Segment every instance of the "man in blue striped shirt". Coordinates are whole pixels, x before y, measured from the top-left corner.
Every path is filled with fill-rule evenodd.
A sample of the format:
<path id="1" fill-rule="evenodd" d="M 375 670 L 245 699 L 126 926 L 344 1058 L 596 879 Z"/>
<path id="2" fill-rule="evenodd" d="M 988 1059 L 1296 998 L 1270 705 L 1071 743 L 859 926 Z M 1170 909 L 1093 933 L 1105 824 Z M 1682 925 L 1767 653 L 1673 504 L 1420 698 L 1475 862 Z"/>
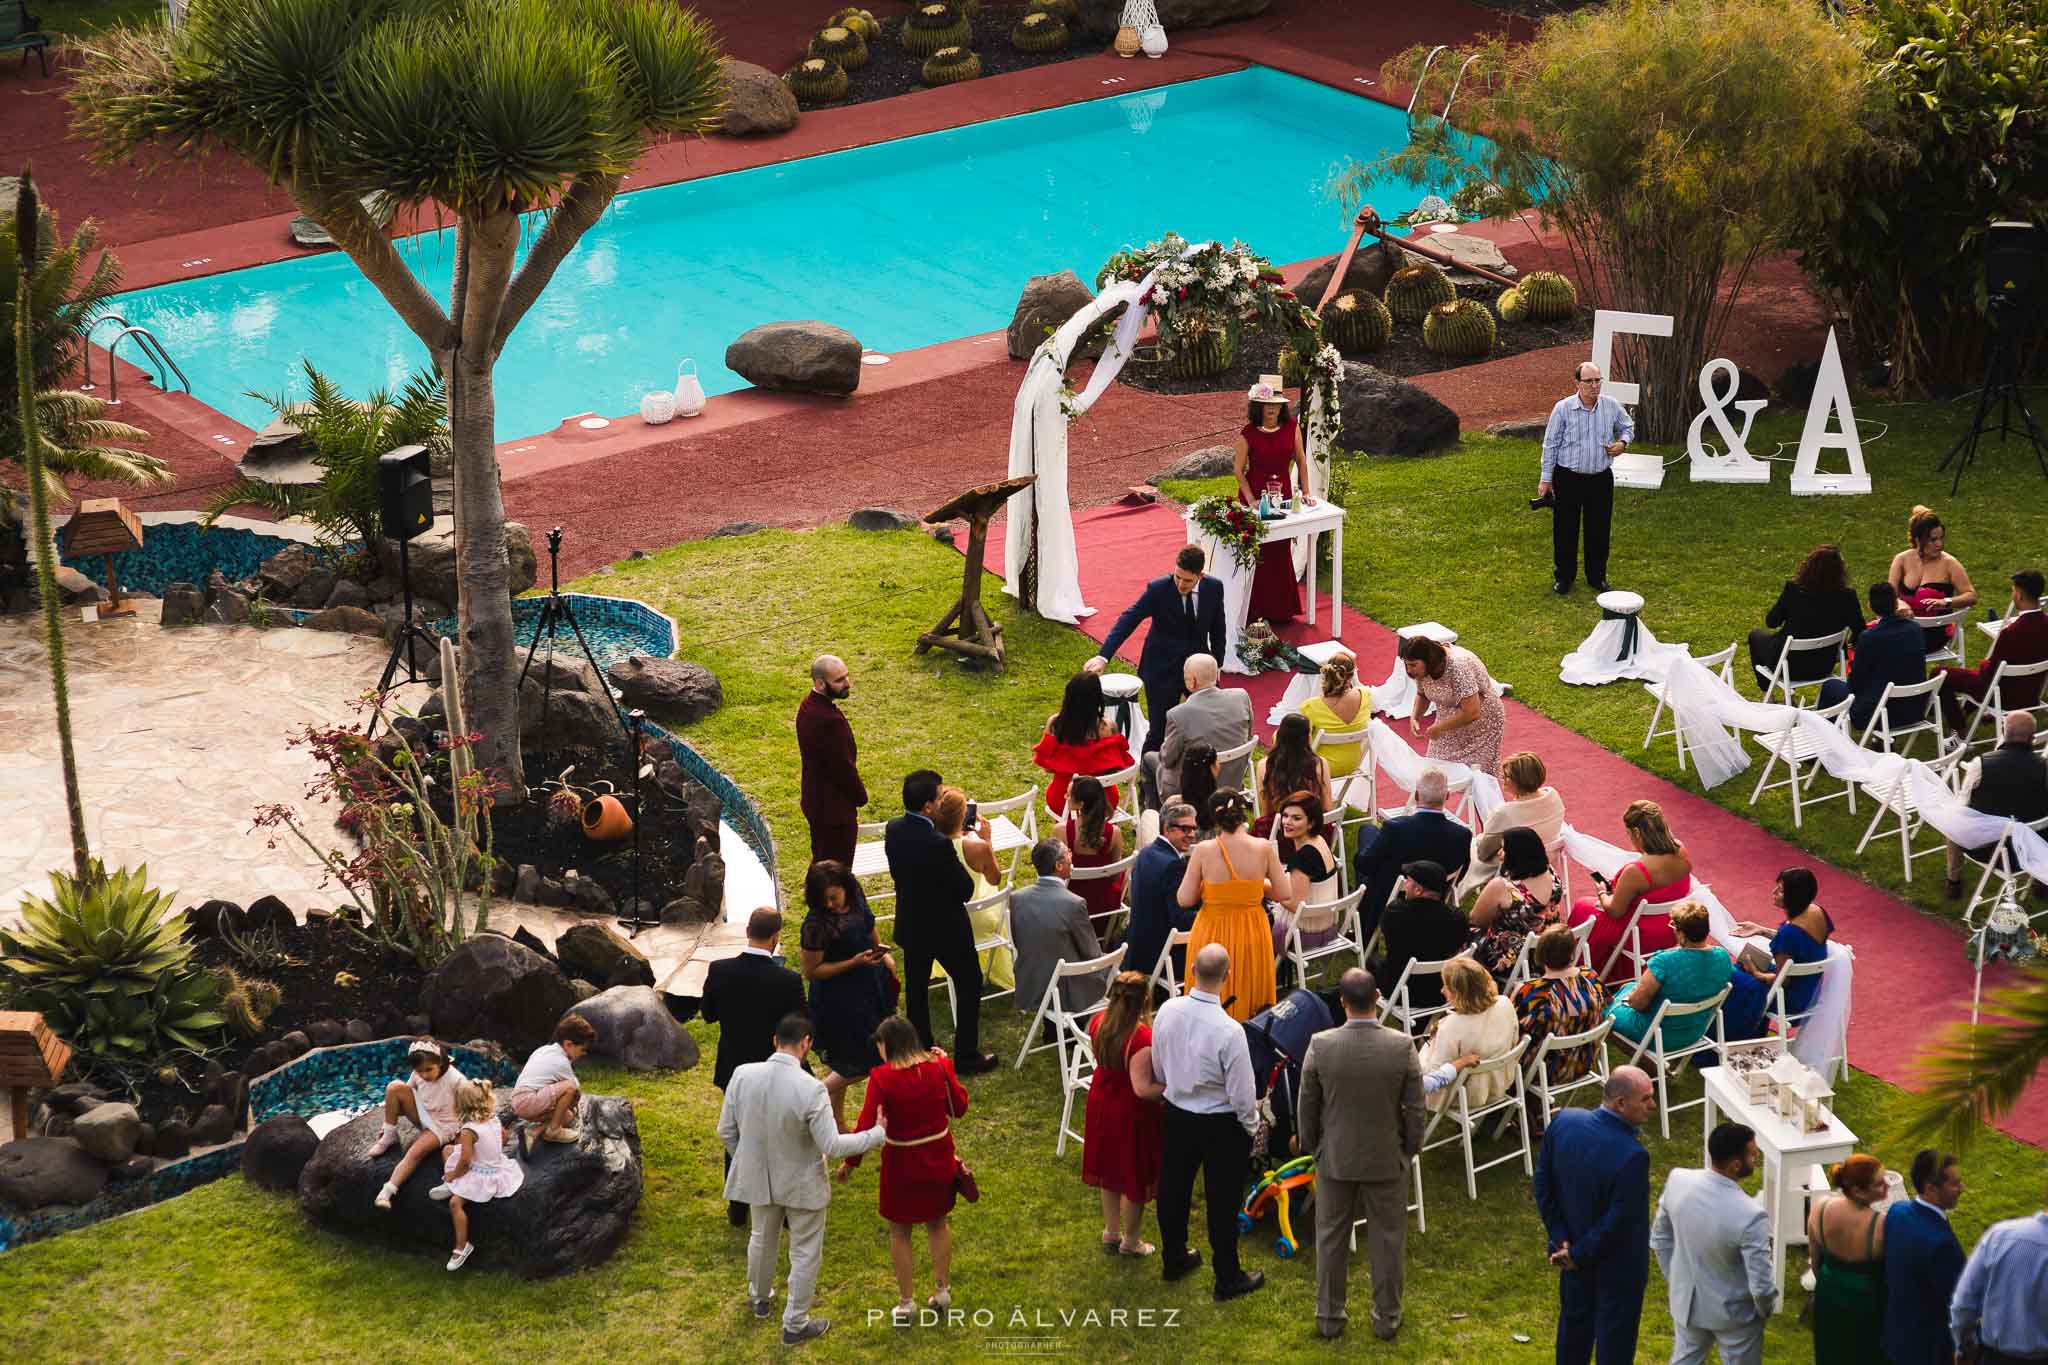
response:
<path id="1" fill-rule="evenodd" d="M 1633 422 L 1618 401 L 1603 396 L 1601 368 L 1586 361 L 1575 369 L 1576 392 L 1553 406 L 1544 435 L 1538 496 L 1555 498 L 1553 530 L 1554 576 L 1552 591 L 1561 596 L 1567 594 L 1576 576 L 1580 522 L 1584 520 L 1586 579 L 1596 591 L 1605 592 L 1613 500 L 1612 459 L 1622 453 L 1634 434 Z"/>
<path id="2" fill-rule="evenodd" d="M 1972 1253 L 1955 1290 L 1951 1306 L 1951 1327 L 1958 1360 L 1978 1365 L 2015 1365 L 2019 1362 L 2048 1360 L 2048 1212 L 2037 1212 L 2030 1217 L 2000 1221 L 1987 1230 Z"/>

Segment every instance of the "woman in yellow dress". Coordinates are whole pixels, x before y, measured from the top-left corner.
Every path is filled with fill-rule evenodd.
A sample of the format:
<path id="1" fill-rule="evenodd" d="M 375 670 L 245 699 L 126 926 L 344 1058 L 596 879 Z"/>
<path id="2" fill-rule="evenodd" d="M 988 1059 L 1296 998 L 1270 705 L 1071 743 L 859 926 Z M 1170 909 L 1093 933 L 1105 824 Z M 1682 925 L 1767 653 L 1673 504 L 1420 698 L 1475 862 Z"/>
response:
<path id="1" fill-rule="evenodd" d="M 1274 842 L 1256 837 L 1247 828 L 1247 804 L 1241 791 L 1228 790 L 1215 793 L 1208 804 L 1217 834 L 1193 847 L 1177 898 L 1182 907 L 1201 907 L 1190 931 L 1189 962 L 1207 943 L 1220 943 L 1230 955 L 1230 972 L 1220 993 L 1226 1012 L 1241 1022 L 1276 1003 L 1276 981 L 1270 922 L 1264 904 L 1269 898 L 1291 911 L 1299 904 Z"/>
<path id="2" fill-rule="evenodd" d="M 1372 710 L 1371 690 L 1357 683 L 1355 658 L 1347 654 L 1338 654 L 1322 667 L 1320 677 L 1320 694 L 1303 703 L 1299 711 L 1309 723 L 1313 736 L 1328 733 L 1342 733 L 1364 728 L 1370 718 Z M 1319 751 L 1333 779 L 1349 775 L 1357 769 L 1361 760 L 1362 742 L 1324 746 Z"/>
<path id="3" fill-rule="evenodd" d="M 941 786 L 935 823 L 940 833 L 951 840 L 957 856 L 975 881 L 970 902 L 978 902 L 995 893 L 1004 879 L 991 847 L 992 826 L 984 819 L 974 831 L 964 829 L 968 800 L 960 788 Z M 1014 990 L 1013 953 L 1009 948 L 994 948 L 980 954 L 985 989 Z M 998 906 L 969 913 L 971 929 L 978 942 L 1001 933 L 1003 916 Z M 944 980 L 944 970 L 934 963 L 933 981 Z"/>

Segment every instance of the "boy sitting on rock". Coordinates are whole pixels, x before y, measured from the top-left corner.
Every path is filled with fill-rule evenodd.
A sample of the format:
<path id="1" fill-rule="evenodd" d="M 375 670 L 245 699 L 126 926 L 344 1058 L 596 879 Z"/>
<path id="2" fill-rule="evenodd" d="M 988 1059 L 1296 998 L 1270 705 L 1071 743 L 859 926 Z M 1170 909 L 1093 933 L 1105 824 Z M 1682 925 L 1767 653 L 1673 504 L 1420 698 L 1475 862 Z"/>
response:
<path id="1" fill-rule="evenodd" d="M 530 1151 L 536 1123 L 544 1140 L 562 1143 L 578 1142 L 582 1133 L 572 1125 L 580 1093 L 573 1063 L 587 1054 L 596 1041 L 596 1030 L 586 1018 L 573 1012 L 565 1015 L 555 1027 L 554 1041 L 535 1050 L 525 1064 L 509 1097 L 513 1113 L 527 1125 L 522 1132 L 523 1151 Z"/>

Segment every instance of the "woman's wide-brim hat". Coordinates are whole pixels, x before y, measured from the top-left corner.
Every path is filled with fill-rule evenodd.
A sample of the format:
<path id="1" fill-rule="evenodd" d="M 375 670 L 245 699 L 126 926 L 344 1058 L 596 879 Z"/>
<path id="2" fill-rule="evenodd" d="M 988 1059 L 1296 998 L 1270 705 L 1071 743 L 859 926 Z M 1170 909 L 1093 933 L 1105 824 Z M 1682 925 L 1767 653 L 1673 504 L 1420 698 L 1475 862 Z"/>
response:
<path id="1" fill-rule="evenodd" d="M 1247 396 L 1249 400 L 1255 402 L 1285 404 L 1289 401 L 1286 394 L 1283 380 L 1280 375 L 1261 375 L 1257 383 L 1248 390 Z"/>

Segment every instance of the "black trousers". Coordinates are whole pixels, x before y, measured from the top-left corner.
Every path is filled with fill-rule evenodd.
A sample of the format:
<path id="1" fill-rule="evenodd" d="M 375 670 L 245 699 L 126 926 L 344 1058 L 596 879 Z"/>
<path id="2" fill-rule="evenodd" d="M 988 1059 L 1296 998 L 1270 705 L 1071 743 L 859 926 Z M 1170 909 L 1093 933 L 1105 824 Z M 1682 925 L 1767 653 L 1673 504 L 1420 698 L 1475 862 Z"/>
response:
<path id="1" fill-rule="evenodd" d="M 1595 475 L 1582 474 L 1560 467 L 1554 470 L 1552 479 L 1556 502 L 1553 517 L 1554 575 L 1559 582 L 1570 586 L 1576 576 L 1580 527 L 1583 519 L 1586 577 L 1589 582 L 1603 582 L 1607 577 L 1614 485 L 1611 470 Z"/>
<path id="2" fill-rule="evenodd" d="M 915 946 L 898 943 L 902 953 L 904 1011 L 926 1048 L 932 1047 L 934 1040 L 929 1017 L 929 993 L 933 962 L 943 967 L 952 982 L 959 1009 L 952 1050 L 956 1061 L 970 1061 L 981 1056 L 978 1031 L 983 979 L 965 913 L 960 916 L 960 932 L 938 943 L 922 942 Z"/>
<path id="3" fill-rule="evenodd" d="M 1238 1256 L 1238 1212 L 1244 1197 L 1252 1141 L 1233 1113 L 1208 1114 L 1188 1112 L 1168 1102 L 1163 1113 L 1162 1162 L 1157 1198 L 1157 1215 L 1162 1238 L 1161 1256 L 1164 1269 L 1175 1270 L 1186 1264 L 1192 1194 L 1197 1170 L 1203 1175 L 1207 1234 L 1217 1285 L 1226 1285 L 1243 1275 Z"/>

